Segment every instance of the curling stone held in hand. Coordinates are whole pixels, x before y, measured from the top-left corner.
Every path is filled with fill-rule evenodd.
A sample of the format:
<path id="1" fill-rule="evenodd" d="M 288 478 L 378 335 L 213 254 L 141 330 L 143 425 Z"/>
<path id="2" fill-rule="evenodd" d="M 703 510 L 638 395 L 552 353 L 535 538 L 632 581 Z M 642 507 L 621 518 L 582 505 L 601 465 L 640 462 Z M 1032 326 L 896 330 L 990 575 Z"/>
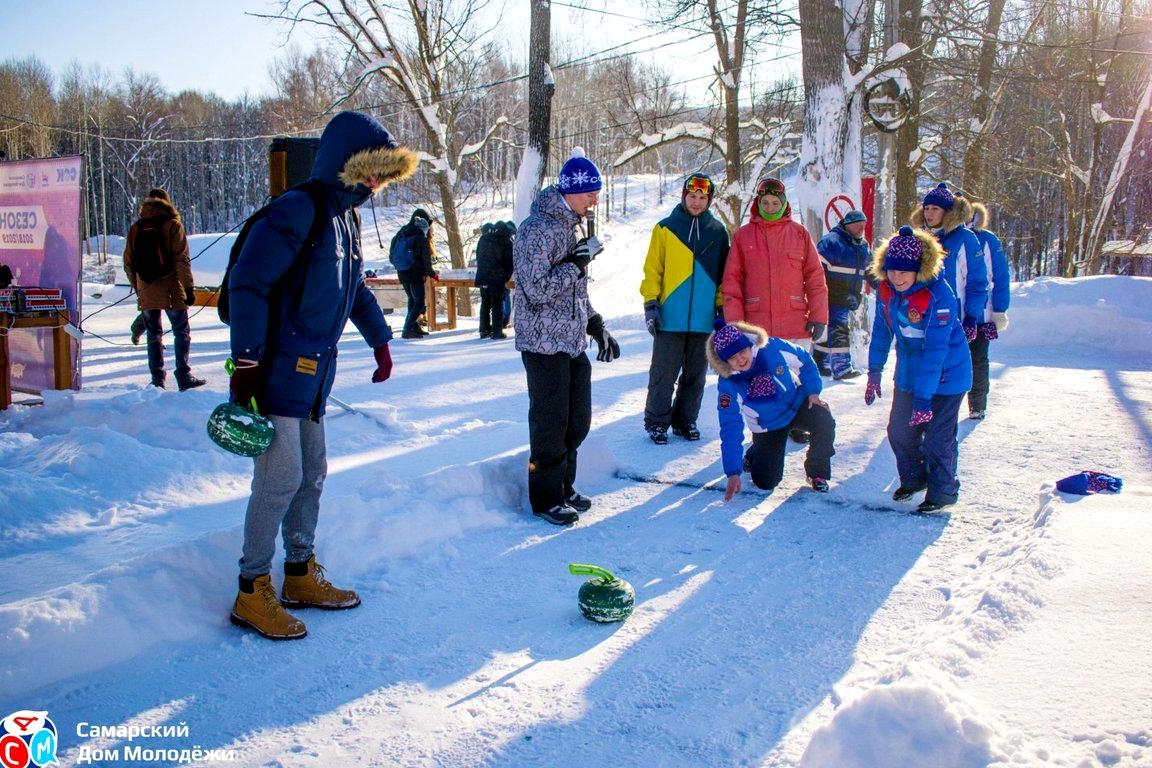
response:
<path id="1" fill-rule="evenodd" d="M 274 426 L 270 420 L 256 412 L 233 403 L 222 403 L 214 409 L 207 422 L 207 432 L 213 442 L 228 452 L 245 457 L 256 457 L 265 452 L 271 443 L 275 433 Z"/>
<path id="2" fill-rule="evenodd" d="M 635 591 L 631 584 L 615 576 L 607 570 L 594 565 L 569 563 L 569 572 L 574 575 L 583 575 L 595 577 L 582 584 L 579 593 L 579 607 L 585 617 L 596 622 L 606 623 L 622 621 L 629 617 L 633 611 L 635 600 Z"/>

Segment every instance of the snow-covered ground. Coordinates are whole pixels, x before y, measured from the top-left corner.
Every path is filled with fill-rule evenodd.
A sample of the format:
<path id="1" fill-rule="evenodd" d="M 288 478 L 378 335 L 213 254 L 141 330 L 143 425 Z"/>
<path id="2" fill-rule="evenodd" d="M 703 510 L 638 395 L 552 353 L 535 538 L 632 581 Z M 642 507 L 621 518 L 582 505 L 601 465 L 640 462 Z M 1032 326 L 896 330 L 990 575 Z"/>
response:
<path id="1" fill-rule="evenodd" d="M 371 353 L 352 331 L 344 338 L 334 396 L 353 410 L 329 405 L 329 467 L 317 552 L 335 582 L 358 589 L 365 603 L 353 612 L 300 612 L 310 635 L 293 643 L 271 643 L 228 624 L 251 464 L 217 449 L 204 433 L 206 415 L 226 396 L 227 333 L 210 308 L 192 318 L 194 371 L 211 383 L 187 394 L 148 388 L 144 349 L 127 341 L 133 310 L 122 288 L 88 283 L 84 342 L 82 392 L 46 392 L 44 405 L 0 411 L 0 485 L 3 489 L 0 717 L 16 710 L 45 710 L 59 729 L 60 764 L 142 765 L 207 756 L 246 766 L 802 766 L 806 767 L 1152 766 L 1152 513 L 1152 280 L 1135 278 L 1047 279 L 1014 286 L 1010 329 L 994 345 L 989 419 L 960 424 L 962 502 L 945 516 L 916 516 L 888 499 L 897 479 L 884 432 L 889 398 L 865 408 L 861 383 L 830 383 L 824 393 L 839 423 L 832 492 L 824 497 L 803 488 L 800 447 L 790 450 L 784 484 L 770 496 L 749 492 L 722 504 L 714 384 L 705 392 L 701 442 L 652 446 L 641 429 L 649 350 L 637 291 L 651 226 L 672 202 L 603 223 L 607 250 L 591 265 L 593 301 L 624 348 L 620 361 L 594 365 L 594 421 L 581 455 L 579 486 L 596 504 L 573 529 L 558 529 L 530 516 L 526 500 L 527 408 L 522 367 L 512 341 L 479 340 L 472 320 L 422 341 L 395 341 L 393 379 L 373 386 Z M 631 581 L 638 609 L 623 625 L 595 625 L 581 618 L 568 562 L 599 563 Z M 1073 498 L 1053 491 L 1054 480 L 1089 467 L 1122 476 L 1126 486 L 1118 496 Z M 651 476 L 662 483 L 620 480 L 622 474 Z M 205 255 L 197 274 L 219 268 Z"/>

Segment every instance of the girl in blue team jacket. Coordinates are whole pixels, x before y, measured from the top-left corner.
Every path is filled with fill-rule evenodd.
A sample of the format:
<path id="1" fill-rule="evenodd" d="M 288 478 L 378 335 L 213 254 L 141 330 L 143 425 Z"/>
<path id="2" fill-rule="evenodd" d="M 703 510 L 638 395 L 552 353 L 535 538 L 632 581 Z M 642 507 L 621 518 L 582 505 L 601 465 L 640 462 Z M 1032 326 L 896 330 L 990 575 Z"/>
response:
<path id="1" fill-rule="evenodd" d="M 984 258 L 990 280 L 990 301 L 976 337 L 969 343 L 973 365 L 973 385 L 968 397 L 969 419 L 982 420 L 986 414 L 989 385 L 989 342 L 997 339 L 1008 326 L 1007 312 L 1010 302 L 1010 270 L 1003 246 L 998 236 L 987 228 L 989 218 L 987 208 L 982 204 L 973 202 L 972 230 L 981 244 Z"/>
<path id="2" fill-rule="evenodd" d="M 896 460 L 901 484 L 892 497 L 900 502 L 927 488 L 927 494 L 917 510 L 925 513 L 956 503 L 960 491 L 957 475 L 957 418 L 959 407 L 972 382 L 972 364 L 956 298 L 941 274 L 945 255 L 942 247 L 930 233 L 903 225 L 898 234 L 877 249 L 870 271 L 878 282 L 877 305 L 869 352 L 869 370 L 865 401 L 870 406 L 881 393 L 881 377 L 894 338 L 897 352 L 895 387 L 887 432 Z"/>
<path id="3" fill-rule="evenodd" d="M 821 399 L 822 381 L 816 364 L 809 352 L 791 342 L 769 336 L 762 328 L 742 322 L 725 325 L 719 318 L 707 346 L 709 362 L 719 375 L 718 402 L 723 467 L 728 478 L 725 499 L 729 500 L 742 489 L 741 471 L 749 471 L 756 487 L 772 491 L 782 479 L 785 451 L 790 430 L 796 428 L 809 431 L 811 435 L 804 465 L 808 481 L 816 492 L 828 492 L 831 469 L 830 459 L 834 454 L 835 423 L 827 403 Z M 744 424 L 752 431 L 753 444 L 741 460 Z"/>

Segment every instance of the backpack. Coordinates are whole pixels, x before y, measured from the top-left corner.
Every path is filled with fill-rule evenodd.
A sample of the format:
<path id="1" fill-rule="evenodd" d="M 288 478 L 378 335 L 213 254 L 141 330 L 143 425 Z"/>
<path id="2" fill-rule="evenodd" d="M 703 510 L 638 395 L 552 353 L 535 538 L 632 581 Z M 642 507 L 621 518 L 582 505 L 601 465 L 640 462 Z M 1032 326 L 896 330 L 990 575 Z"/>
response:
<path id="1" fill-rule="evenodd" d="M 229 281 L 231 272 L 238 259 L 248 235 L 256 222 L 268 215 L 272 203 L 270 202 L 249 216 L 243 224 L 237 237 L 230 250 L 229 259 L 217 295 L 217 310 L 221 321 L 226 325 L 230 325 Z M 302 260 L 303 256 L 311 252 L 328 222 L 326 201 L 316 183 L 307 181 L 290 188 L 284 192 L 296 190 L 306 192 L 313 203 L 313 219 L 307 235 L 292 267 Z"/>
<path id="2" fill-rule="evenodd" d="M 137 227 L 132 239 L 132 266 L 136 276 L 146 284 L 152 284 L 174 273 L 174 261 L 168 253 L 162 228 L 167 219 L 157 224 L 153 221 L 141 219 L 137 223 Z"/>
<path id="3" fill-rule="evenodd" d="M 398 235 L 394 237 L 390 246 L 389 257 L 390 262 L 398 272 L 410 269 L 416 264 L 416 238 L 424 238 L 423 234 L 418 231 L 402 236 Z"/>

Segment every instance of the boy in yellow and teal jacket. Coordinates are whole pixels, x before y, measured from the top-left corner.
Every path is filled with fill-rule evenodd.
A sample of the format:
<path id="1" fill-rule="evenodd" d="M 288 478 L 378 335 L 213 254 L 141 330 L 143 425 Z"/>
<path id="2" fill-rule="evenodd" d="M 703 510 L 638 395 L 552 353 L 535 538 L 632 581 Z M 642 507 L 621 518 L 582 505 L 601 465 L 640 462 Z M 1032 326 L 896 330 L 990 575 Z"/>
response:
<path id="1" fill-rule="evenodd" d="M 729 248 L 729 236 L 726 228 L 709 210 L 715 189 L 712 180 L 705 174 L 696 173 L 689 176 L 682 187 L 682 201 L 653 229 L 640 290 L 644 303 L 646 327 L 654 338 L 644 422 L 648 435 L 655 444 L 666 444 L 669 426 L 676 435 L 689 440 L 699 440 L 700 434 L 696 425 L 703 394 L 707 364 L 705 352 L 706 342 L 722 300 L 719 288 Z"/>

